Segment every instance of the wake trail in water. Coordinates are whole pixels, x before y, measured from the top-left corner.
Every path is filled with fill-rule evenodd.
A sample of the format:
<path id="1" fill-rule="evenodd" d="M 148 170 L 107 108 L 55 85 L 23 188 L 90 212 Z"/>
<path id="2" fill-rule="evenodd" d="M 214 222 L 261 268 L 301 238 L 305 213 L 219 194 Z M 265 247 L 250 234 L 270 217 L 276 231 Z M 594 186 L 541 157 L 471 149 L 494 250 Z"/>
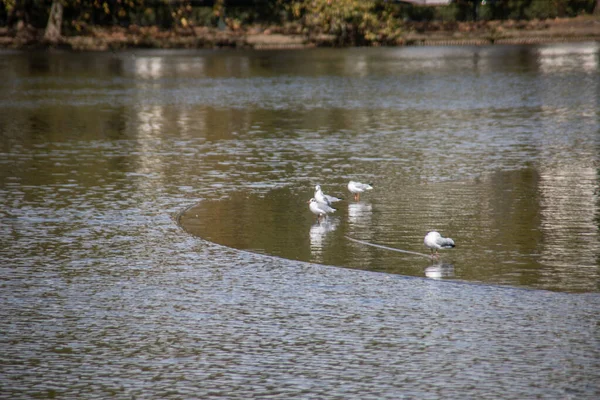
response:
<path id="1" fill-rule="evenodd" d="M 421 253 L 404 250 L 399 249 L 386 246 L 372 243 L 352 238 L 348 236 L 345 236 L 345 238 L 351 241 L 359 243 L 370 246 L 384 249 L 392 251 L 410 254 L 425 257 L 429 259 L 430 255 L 425 254 Z"/>

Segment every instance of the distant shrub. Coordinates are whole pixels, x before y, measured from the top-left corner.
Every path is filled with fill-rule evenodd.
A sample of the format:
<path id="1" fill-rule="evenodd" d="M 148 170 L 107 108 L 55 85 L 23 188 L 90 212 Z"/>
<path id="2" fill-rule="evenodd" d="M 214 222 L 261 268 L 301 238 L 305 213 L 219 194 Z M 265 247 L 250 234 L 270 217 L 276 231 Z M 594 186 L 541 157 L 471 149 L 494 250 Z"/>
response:
<path id="1" fill-rule="evenodd" d="M 390 2 L 379 0 L 308 0 L 294 2 L 290 5 L 292 18 L 300 18 L 307 32 L 332 34 L 340 45 L 348 44 L 353 45 L 369 44 L 386 42 L 394 39 L 399 32 L 399 20 L 395 14 L 397 8 Z"/>
<path id="2" fill-rule="evenodd" d="M 528 7 L 524 9 L 524 17 L 527 19 L 543 19 L 561 17 L 572 17 L 585 12 L 591 13 L 593 11 L 595 0 L 532 0 Z"/>

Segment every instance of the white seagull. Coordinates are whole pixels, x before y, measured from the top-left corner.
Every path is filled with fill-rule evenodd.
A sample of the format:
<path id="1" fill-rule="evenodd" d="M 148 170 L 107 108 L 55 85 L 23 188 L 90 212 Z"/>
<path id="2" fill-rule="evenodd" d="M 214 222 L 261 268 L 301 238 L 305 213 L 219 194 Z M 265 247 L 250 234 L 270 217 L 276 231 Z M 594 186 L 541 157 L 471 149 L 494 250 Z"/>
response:
<path id="1" fill-rule="evenodd" d="M 432 257 L 438 256 L 438 249 L 447 249 L 456 247 L 452 238 L 446 238 L 442 237 L 440 233 L 436 231 L 432 231 L 427 233 L 424 239 L 424 245 L 431 249 L 431 253 Z M 435 255 L 433 254 L 435 250 Z"/>
<path id="2" fill-rule="evenodd" d="M 358 201 L 360 198 L 360 193 L 361 193 L 367 190 L 372 190 L 373 188 L 371 185 L 358 182 L 354 181 L 350 181 L 348 184 L 348 190 L 355 195 L 354 196 L 355 201 Z"/>
<path id="3" fill-rule="evenodd" d="M 325 204 L 331 206 L 331 203 L 341 201 L 341 199 L 336 197 L 324 194 L 320 186 L 321 185 L 317 185 L 316 184 L 315 189 L 314 197 L 317 202 Z"/>
<path id="4" fill-rule="evenodd" d="M 327 215 L 328 213 L 332 213 L 336 211 L 337 210 L 333 208 L 326 204 L 318 202 L 315 198 L 311 198 L 308 203 L 309 203 L 309 208 L 312 213 L 316 215 L 319 221 L 322 217 Z"/>

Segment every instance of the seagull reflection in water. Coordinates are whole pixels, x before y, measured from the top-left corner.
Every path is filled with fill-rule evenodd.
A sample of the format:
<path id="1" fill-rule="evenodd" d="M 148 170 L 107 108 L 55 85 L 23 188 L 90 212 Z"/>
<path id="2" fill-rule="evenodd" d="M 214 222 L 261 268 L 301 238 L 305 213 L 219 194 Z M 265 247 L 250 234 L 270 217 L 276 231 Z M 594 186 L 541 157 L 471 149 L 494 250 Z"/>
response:
<path id="1" fill-rule="evenodd" d="M 452 278 L 454 275 L 454 267 L 452 264 L 442 263 L 438 263 L 428 266 L 430 267 L 425 268 L 425 275 L 427 278 L 434 279 Z"/>
<path id="2" fill-rule="evenodd" d="M 348 203 L 348 219 L 350 223 L 355 225 L 362 224 L 367 224 L 371 221 L 372 215 L 372 205 L 367 203 L 361 202 L 355 203 Z"/>
<path id="3" fill-rule="evenodd" d="M 322 254 L 324 246 L 324 242 L 327 235 L 331 232 L 336 230 L 340 222 L 339 218 L 328 218 L 312 225 L 310 229 L 310 242 L 311 252 L 315 261 L 322 261 Z"/>

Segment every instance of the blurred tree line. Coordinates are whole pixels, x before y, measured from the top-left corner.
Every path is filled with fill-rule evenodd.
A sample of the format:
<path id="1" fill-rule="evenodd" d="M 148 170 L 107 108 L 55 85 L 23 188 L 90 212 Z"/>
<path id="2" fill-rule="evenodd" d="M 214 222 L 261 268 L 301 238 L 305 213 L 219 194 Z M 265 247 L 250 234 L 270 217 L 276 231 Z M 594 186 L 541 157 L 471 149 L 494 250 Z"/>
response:
<path id="1" fill-rule="evenodd" d="M 83 33 L 96 26 L 156 26 L 163 29 L 184 28 L 203 26 L 238 29 L 251 25 L 273 25 L 293 29 L 296 33 L 333 35 L 341 42 L 348 44 L 358 44 L 378 41 L 382 43 L 398 35 L 403 23 L 407 21 L 442 21 L 446 22 L 501 19 L 543 19 L 559 17 L 570 17 L 585 13 L 600 12 L 600 0 L 452 0 L 451 5 L 431 7 L 418 6 L 404 3 L 399 0 L 138 0 L 0 0 L 0 25 L 12 28 L 25 25 L 40 29 L 53 25 L 59 36 Z"/>

